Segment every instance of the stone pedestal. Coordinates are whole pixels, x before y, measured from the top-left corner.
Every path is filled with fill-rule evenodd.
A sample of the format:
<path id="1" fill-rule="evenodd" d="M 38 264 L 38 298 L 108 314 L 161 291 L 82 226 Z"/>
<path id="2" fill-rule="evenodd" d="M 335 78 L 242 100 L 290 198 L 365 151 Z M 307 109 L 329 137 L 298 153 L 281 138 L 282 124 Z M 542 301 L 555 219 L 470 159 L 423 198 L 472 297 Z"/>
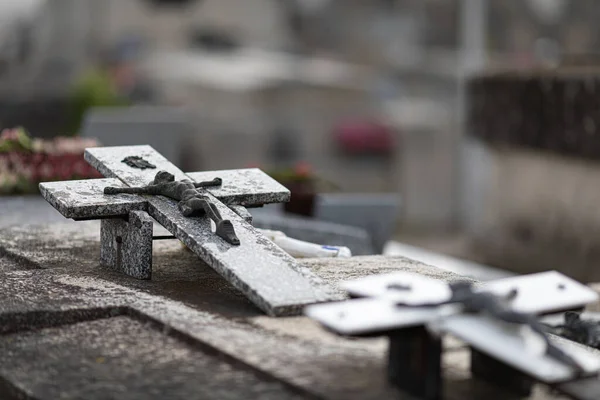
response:
<path id="1" fill-rule="evenodd" d="M 145 211 L 131 211 L 127 220 L 119 218 L 101 220 L 101 240 L 100 259 L 102 264 L 130 276 L 140 279 L 151 279 L 152 271 L 152 260 L 153 220 Z"/>

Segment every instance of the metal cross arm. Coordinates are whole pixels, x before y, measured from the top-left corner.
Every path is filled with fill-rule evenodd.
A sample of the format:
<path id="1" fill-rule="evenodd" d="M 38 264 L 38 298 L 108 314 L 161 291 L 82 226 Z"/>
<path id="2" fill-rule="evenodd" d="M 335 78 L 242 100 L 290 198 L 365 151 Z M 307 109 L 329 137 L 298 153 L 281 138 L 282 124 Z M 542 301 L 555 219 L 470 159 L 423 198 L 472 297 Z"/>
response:
<path id="1" fill-rule="evenodd" d="M 507 278 L 476 287 L 469 283 L 448 284 L 415 274 L 404 272 L 368 277 L 345 283 L 342 287 L 358 299 L 307 307 L 306 313 L 332 331 L 342 335 L 359 336 L 386 335 L 390 337 L 388 376 L 391 382 L 408 392 L 427 399 L 440 399 L 442 395 L 441 352 L 441 334 L 448 333 L 466 342 L 471 348 L 471 367 L 474 376 L 501 385 L 522 395 L 529 393 L 534 380 L 560 389 L 561 385 L 596 375 L 600 369 L 600 359 L 582 348 L 548 336 L 538 320 L 540 315 L 578 309 L 598 299 L 598 295 L 591 289 L 557 272 L 543 273 Z"/>
<path id="2" fill-rule="evenodd" d="M 86 149 L 85 159 L 107 178 L 96 180 L 42 183 L 39 188 L 44 198 L 66 217 L 78 220 L 101 219 L 101 263 L 140 279 L 151 279 L 152 233 L 153 220 L 157 221 L 261 309 L 271 315 L 286 315 L 300 313 L 304 305 L 341 298 L 334 291 L 248 223 L 251 219 L 245 208 L 271 203 L 288 201 L 290 194 L 287 189 L 258 169 L 250 169 L 206 172 L 184 173 L 149 146 L 122 146 Z M 143 188 L 162 182 L 163 177 L 174 185 L 167 191 L 154 194 L 105 194 L 106 187 L 120 188 L 124 191 L 145 192 L 126 188 Z M 239 243 L 224 239 L 211 229 L 211 219 L 229 221 Z M 197 182 L 212 182 L 219 185 L 198 187 Z M 135 158 L 137 163 L 123 162 Z M 144 161 L 144 168 L 135 167 Z"/>

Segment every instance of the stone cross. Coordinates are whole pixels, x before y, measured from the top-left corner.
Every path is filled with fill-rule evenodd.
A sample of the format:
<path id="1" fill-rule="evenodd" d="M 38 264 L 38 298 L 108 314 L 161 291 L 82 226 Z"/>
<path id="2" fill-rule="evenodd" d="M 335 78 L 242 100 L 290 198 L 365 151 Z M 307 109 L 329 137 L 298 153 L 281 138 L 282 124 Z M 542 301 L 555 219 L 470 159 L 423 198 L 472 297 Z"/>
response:
<path id="1" fill-rule="evenodd" d="M 288 201 L 290 194 L 287 189 L 258 169 L 229 170 L 210 172 L 198 172 L 185 174 L 151 147 L 145 145 L 94 148 L 86 149 L 85 159 L 108 179 L 40 183 L 40 190 L 45 199 L 64 216 L 76 220 L 101 219 L 101 263 L 138 279 L 151 279 L 152 265 L 153 221 L 159 223 L 267 314 L 274 316 L 298 314 L 305 305 L 337 299 L 341 296 L 259 232 L 251 224 L 251 216 L 245 207 L 257 207 L 265 204 Z M 210 181 L 217 177 L 221 179 L 221 185 L 203 188 L 203 195 L 223 218 L 231 222 L 239 239 L 239 245 L 232 244 L 213 233 L 209 216 L 185 217 L 179 209 L 177 200 L 159 195 L 139 194 L 104 194 L 106 187 L 144 187 L 153 182 L 157 171 L 166 171 L 178 181 L 188 180 L 192 182 Z M 140 157 L 155 168 L 140 169 L 122 162 L 129 157 Z"/>

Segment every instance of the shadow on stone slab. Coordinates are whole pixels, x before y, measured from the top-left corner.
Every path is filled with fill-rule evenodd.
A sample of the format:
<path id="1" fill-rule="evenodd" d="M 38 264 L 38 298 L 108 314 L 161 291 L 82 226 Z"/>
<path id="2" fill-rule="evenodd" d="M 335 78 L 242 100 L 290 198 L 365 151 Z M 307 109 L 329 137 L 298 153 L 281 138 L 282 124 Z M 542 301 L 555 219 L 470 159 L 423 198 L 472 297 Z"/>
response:
<path id="1" fill-rule="evenodd" d="M 157 241 L 153 244 L 153 280 L 138 280 L 127 276 L 99 264 L 100 240 L 100 224 L 96 221 L 35 226 L 10 227 L 0 230 L 0 271 L 40 269 L 52 273 L 68 274 L 83 277 L 94 277 L 170 299 L 180 301 L 191 307 L 220 314 L 229 317 L 245 317 L 264 314 L 251 303 L 236 289 L 211 268 L 183 246 L 177 240 Z"/>
<path id="2" fill-rule="evenodd" d="M 80 321 L 75 323 L 74 313 L 57 313 L 45 319 L 37 315 L 24 315 L 25 319 L 39 323 L 42 319 L 53 327 L 0 335 L 0 353 L 5 354 L 0 370 L 0 394 L 5 398 L 28 399 L 81 398 L 92 399 L 109 398 L 130 399 L 150 397 L 155 398 L 184 399 L 192 398 L 219 399 L 259 398 L 272 399 L 286 398 L 295 399 L 315 397 L 303 390 L 254 368 L 176 330 L 169 328 L 147 316 L 126 307 L 111 309 L 81 310 Z"/>

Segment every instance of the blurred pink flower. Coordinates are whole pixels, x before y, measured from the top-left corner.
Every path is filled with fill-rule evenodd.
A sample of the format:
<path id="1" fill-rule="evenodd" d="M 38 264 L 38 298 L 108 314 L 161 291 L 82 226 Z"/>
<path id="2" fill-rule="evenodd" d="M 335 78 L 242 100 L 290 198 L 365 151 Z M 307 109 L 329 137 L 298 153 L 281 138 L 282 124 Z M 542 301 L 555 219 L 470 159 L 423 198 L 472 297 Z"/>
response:
<path id="1" fill-rule="evenodd" d="M 21 176 L 27 179 L 31 179 L 32 178 L 34 174 L 33 170 L 34 170 L 33 166 L 29 165 L 25 163 L 20 163 L 22 164 L 16 165 L 13 169 L 13 171 L 16 175 Z"/>
<path id="2" fill-rule="evenodd" d="M 32 139 L 31 152 L 23 151 L 10 151 L 6 153 L 0 153 L 0 192 L 13 193 L 15 189 L 19 190 L 19 182 L 24 180 L 34 184 L 39 182 L 55 180 L 67 180 L 79 178 L 102 178 L 100 174 L 83 159 L 84 150 L 89 147 L 98 147 L 98 143 L 95 139 L 75 137 L 60 137 L 52 140 Z M 11 140 L 18 139 L 18 130 L 5 130 L 1 132 L 1 138 Z"/>
<path id="3" fill-rule="evenodd" d="M 18 140 L 18 130 L 16 129 L 4 129 L 0 134 L 0 140 Z"/>
<path id="4" fill-rule="evenodd" d="M 40 180 L 50 179 L 54 177 L 55 175 L 55 171 L 53 167 L 50 163 L 44 163 L 39 166 L 38 171 L 38 175 Z"/>
<path id="5" fill-rule="evenodd" d="M 73 167 L 73 173 L 78 176 L 81 177 L 86 177 L 88 174 L 88 169 L 89 171 L 88 165 L 83 159 L 82 161 L 76 162 Z"/>
<path id="6" fill-rule="evenodd" d="M 10 188 L 14 187 L 17 183 L 18 181 L 18 177 L 16 174 L 12 173 L 0 173 L 0 187 L 5 187 Z"/>
<path id="7" fill-rule="evenodd" d="M 35 138 L 37 139 L 35 139 L 32 140 L 32 148 L 35 153 L 39 153 L 44 151 L 46 142 L 44 140 Z"/>
<path id="8" fill-rule="evenodd" d="M 52 147 L 52 152 L 54 153 L 63 154 L 67 153 L 68 154 L 83 153 L 86 148 L 91 147 L 97 147 L 98 143 L 95 139 L 91 138 L 69 137 L 58 137 L 53 140 Z"/>
<path id="9" fill-rule="evenodd" d="M 297 175 L 301 177 L 306 177 L 310 176 L 312 172 L 312 168 L 310 164 L 306 162 L 300 162 L 295 165 L 294 170 Z"/>
<path id="10" fill-rule="evenodd" d="M 0 173 L 3 171 L 8 171 L 9 169 L 9 164 L 8 157 L 7 157 L 4 155 L 0 154 Z"/>

